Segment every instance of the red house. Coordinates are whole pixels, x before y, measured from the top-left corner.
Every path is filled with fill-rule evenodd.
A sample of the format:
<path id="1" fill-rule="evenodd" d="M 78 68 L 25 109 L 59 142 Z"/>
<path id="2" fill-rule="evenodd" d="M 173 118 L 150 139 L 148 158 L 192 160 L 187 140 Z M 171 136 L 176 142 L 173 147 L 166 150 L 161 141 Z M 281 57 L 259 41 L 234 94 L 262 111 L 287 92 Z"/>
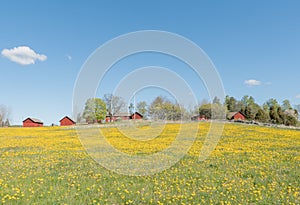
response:
<path id="1" fill-rule="evenodd" d="M 228 112 L 227 119 L 230 120 L 243 120 L 244 121 L 246 119 L 244 115 L 240 112 L 230 112 L 229 114 Z"/>
<path id="2" fill-rule="evenodd" d="M 76 122 L 75 122 L 70 118 L 67 116 L 66 116 L 60 120 L 60 126 L 72 126 L 76 124 Z"/>
<path id="3" fill-rule="evenodd" d="M 23 120 L 23 127 L 41 127 L 43 126 L 43 122 L 41 120 L 34 118 L 25 118 L 27 119 Z"/>
<path id="4" fill-rule="evenodd" d="M 143 119 L 143 115 L 142 115 L 138 112 L 133 113 L 130 117 L 130 119 L 139 120 L 139 119 Z"/>

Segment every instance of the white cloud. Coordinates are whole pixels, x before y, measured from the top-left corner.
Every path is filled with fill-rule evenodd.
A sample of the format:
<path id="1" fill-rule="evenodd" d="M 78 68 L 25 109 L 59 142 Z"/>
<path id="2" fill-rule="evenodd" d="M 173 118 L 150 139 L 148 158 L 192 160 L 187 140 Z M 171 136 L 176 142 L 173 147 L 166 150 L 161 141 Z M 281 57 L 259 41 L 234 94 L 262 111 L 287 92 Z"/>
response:
<path id="1" fill-rule="evenodd" d="M 261 85 L 261 81 L 256 80 L 252 79 L 248 80 L 247 79 L 244 83 L 249 86 L 257 86 Z"/>
<path id="2" fill-rule="evenodd" d="M 3 49 L 1 53 L 2 55 L 12 61 L 22 65 L 26 65 L 35 64 L 35 63 L 37 60 L 41 61 L 45 61 L 47 58 L 47 56 L 42 54 L 38 54 L 33 50 L 29 47 L 25 46 L 18 46 L 20 47 L 15 47 L 11 49 Z"/>
<path id="3" fill-rule="evenodd" d="M 300 99 L 300 94 L 295 97 L 298 99 Z"/>

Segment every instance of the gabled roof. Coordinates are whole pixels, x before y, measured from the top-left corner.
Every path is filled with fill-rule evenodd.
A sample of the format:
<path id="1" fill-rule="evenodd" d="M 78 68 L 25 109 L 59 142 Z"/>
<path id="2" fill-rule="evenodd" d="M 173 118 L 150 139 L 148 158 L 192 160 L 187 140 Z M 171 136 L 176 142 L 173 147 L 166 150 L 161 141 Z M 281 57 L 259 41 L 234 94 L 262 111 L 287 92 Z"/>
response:
<path id="1" fill-rule="evenodd" d="M 239 113 L 240 114 L 244 116 L 241 112 L 230 112 L 227 114 L 227 118 L 231 119 L 232 118 L 237 114 Z"/>
<path id="2" fill-rule="evenodd" d="M 33 122 L 38 123 L 42 123 L 40 124 L 44 123 L 40 120 L 36 118 L 33 118 L 29 117 L 24 120 L 23 121 L 23 122 L 29 119 L 30 120 Z"/>
<path id="3" fill-rule="evenodd" d="M 64 117 L 58 122 L 60 122 L 64 119 L 66 118 L 73 122 L 74 123 L 76 122 L 69 117 L 67 116 Z"/>
<path id="4" fill-rule="evenodd" d="M 134 112 L 131 116 L 133 116 L 135 114 L 140 116 L 143 117 L 143 115 L 138 112 Z"/>

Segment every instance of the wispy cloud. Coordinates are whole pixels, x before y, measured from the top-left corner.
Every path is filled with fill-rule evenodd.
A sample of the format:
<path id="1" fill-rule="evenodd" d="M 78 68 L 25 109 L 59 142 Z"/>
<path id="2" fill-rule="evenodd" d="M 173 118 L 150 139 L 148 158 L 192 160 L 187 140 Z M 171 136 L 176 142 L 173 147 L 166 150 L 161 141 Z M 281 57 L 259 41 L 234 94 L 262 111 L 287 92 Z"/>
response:
<path id="1" fill-rule="evenodd" d="M 272 82 L 266 82 L 265 85 L 272 85 Z"/>
<path id="2" fill-rule="evenodd" d="M 71 57 L 68 53 L 66 56 L 66 57 L 70 62 L 72 59 L 72 55 Z"/>
<path id="3" fill-rule="evenodd" d="M 11 49 L 3 49 L 1 53 L 2 55 L 3 56 L 7 58 L 13 62 L 23 65 L 26 65 L 35 64 L 36 61 L 44 61 L 48 58 L 47 57 L 46 55 L 36 53 L 34 50 L 29 47 L 25 46 L 18 46 L 20 47 L 15 47 Z"/>
<path id="4" fill-rule="evenodd" d="M 255 80 L 256 79 L 252 79 L 244 81 L 244 85 L 245 84 L 249 86 L 258 86 L 262 84 L 261 81 Z"/>

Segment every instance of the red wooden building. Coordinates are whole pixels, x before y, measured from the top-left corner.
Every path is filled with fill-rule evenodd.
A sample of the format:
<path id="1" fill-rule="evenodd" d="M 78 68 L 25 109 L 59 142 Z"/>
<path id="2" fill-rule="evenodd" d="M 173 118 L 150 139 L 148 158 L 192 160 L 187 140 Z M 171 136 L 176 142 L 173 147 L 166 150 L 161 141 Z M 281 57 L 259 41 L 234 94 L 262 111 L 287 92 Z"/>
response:
<path id="1" fill-rule="evenodd" d="M 70 118 L 67 116 L 66 116 L 60 120 L 60 126 L 72 126 L 76 124 L 76 122 L 75 122 Z"/>
<path id="2" fill-rule="evenodd" d="M 111 116 L 107 115 L 106 118 L 106 122 L 111 122 L 125 120 L 129 120 L 130 118 L 130 114 L 126 113 L 120 113 L 122 114 L 118 114 Z"/>
<path id="3" fill-rule="evenodd" d="M 23 127 L 41 127 L 43 126 L 43 122 L 41 120 L 34 118 L 25 118 L 27 119 L 23 120 Z"/>
<path id="4" fill-rule="evenodd" d="M 143 115 L 142 115 L 138 112 L 133 113 L 130 117 L 130 119 L 139 120 L 139 119 L 143 119 Z"/>
<path id="5" fill-rule="evenodd" d="M 243 120 L 244 121 L 246 119 L 244 115 L 240 112 L 230 112 L 229 114 L 228 112 L 227 119 L 230 120 Z"/>
<path id="6" fill-rule="evenodd" d="M 195 121 L 206 121 L 207 120 L 204 115 L 199 116 L 201 115 L 196 115 L 190 118 L 192 119 L 190 120 Z"/>
<path id="7" fill-rule="evenodd" d="M 143 117 L 140 113 L 136 112 L 130 115 L 129 113 L 125 113 L 117 114 L 111 117 L 110 116 L 106 116 L 106 122 L 122 121 L 126 120 L 137 119 L 143 119 Z"/>

